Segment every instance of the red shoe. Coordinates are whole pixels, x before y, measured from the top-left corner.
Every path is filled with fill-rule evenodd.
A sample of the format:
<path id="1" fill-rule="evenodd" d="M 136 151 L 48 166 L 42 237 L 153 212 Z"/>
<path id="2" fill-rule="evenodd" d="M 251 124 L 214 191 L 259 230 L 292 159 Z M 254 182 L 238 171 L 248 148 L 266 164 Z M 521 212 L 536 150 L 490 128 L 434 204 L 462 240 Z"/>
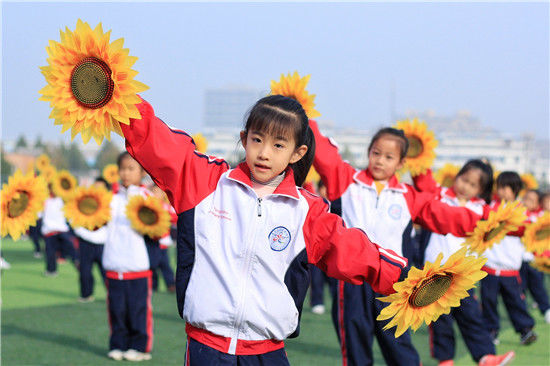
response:
<path id="1" fill-rule="evenodd" d="M 510 351 L 502 355 L 487 355 L 483 356 L 481 360 L 479 361 L 478 365 L 483 366 L 503 366 L 507 365 L 512 361 L 515 356 L 515 352 L 514 351 Z"/>
<path id="2" fill-rule="evenodd" d="M 440 361 L 438 364 L 438 366 L 453 366 L 454 364 L 454 362 L 451 358 L 450 360 Z"/>

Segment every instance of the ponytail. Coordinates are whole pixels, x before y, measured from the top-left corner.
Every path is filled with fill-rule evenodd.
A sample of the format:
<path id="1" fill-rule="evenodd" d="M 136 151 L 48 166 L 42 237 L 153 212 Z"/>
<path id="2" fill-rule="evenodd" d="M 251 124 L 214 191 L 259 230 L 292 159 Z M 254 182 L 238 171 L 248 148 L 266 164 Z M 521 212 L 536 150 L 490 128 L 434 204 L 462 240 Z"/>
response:
<path id="1" fill-rule="evenodd" d="M 302 186 L 313 163 L 316 148 L 314 135 L 312 129 L 308 125 L 304 132 L 303 141 L 296 146 L 306 145 L 308 149 L 305 155 L 298 161 L 290 165 L 293 170 L 295 182 L 296 186 Z"/>

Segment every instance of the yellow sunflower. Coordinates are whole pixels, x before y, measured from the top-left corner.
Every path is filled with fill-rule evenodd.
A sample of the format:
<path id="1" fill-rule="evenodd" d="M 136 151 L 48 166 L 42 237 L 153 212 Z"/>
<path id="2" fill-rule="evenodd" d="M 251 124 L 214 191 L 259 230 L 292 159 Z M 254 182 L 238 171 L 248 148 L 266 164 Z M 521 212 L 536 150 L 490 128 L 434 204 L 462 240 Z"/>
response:
<path id="1" fill-rule="evenodd" d="M 539 187 L 538 183 L 536 179 L 532 174 L 528 173 L 525 173 L 520 175 L 521 179 L 523 183 L 523 188 L 520 192 L 518 196 L 523 197 L 527 190 L 535 190 Z"/>
<path id="2" fill-rule="evenodd" d="M 547 250 L 550 250 L 550 212 L 546 212 L 543 216 L 539 217 L 534 223 L 527 225 L 526 229 L 522 238 L 523 243 L 525 244 L 526 250 L 534 253 L 538 254 L 542 253 Z"/>
<path id="3" fill-rule="evenodd" d="M 497 189 L 497 184 L 496 184 L 498 176 L 499 176 L 501 172 L 497 170 L 493 170 L 493 186 L 492 193 L 495 194 Z"/>
<path id="4" fill-rule="evenodd" d="M 119 181 L 118 165 L 114 164 L 109 164 L 104 167 L 102 174 L 103 178 L 110 184 L 112 184 Z"/>
<path id="5" fill-rule="evenodd" d="M 197 133 L 192 136 L 192 138 L 194 142 L 196 147 L 195 150 L 201 153 L 206 153 L 208 145 L 208 141 L 207 140 L 202 134 L 203 133 Z"/>
<path id="6" fill-rule="evenodd" d="M 435 180 L 443 187 L 451 187 L 453 184 L 456 176 L 460 169 L 460 167 L 456 165 L 450 163 L 446 163 L 443 167 L 438 170 L 434 175 Z"/>
<path id="7" fill-rule="evenodd" d="M 534 259 L 530 264 L 531 266 L 540 271 L 545 273 L 550 274 L 550 257 L 548 256 L 540 256 L 536 255 Z"/>
<path id="8" fill-rule="evenodd" d="M 129 199 L 129 201 L 126 207 L 126 214 L 130 222 L 133 229 L 144 235 L 147 235 L 152 238 L 159 238 L 166 234 L 170 228 L 170 215 L 163 207 L 161 200 L 157 197 L 151 196 L 145 198 L 139 195 L 135 195 Z"/>
<path id="9" fill-rule="evenodd" d="M 3 185 L 1 193 L 1 208 L 0 212 L 1 218 L 1 236 L 5 237 L 8 233 L 14 240 L 18 240 L 21 234 L 25 233 L 29 226 L 36 224 L 37 216 L 38 212 L 43 210 L 44 202 L 48 196 L 47 184 L 42 176 L 35 177 L 32 171 L 24 175 L 18 169 L 15 174 L 8 179 L 8 183 Z"/>
<path id="10" fill-rule="evenodd" d="M 89 230 L 94 230 L 105 225 L 111 219 L 111 213 L 110 204 L 113 194 L 102 187 L 91 186 L 89 187 L 78 187 L 72 197 L 65 203 L 64 208 L 65 216 L 70 222 L 72 227 L 83 227 Z"/>
<path id="11" fill-rule="evenodd" d="M 55 195 L 62 198 L 64 202 L 71 198 L 75 194 L 75 190 L 77 186 L 77 182 L 75 177 L 71 173 L 66 170 L 61 170 L 55 174 L 55 176 L 51 179 L 52 189 Z"/>
<path id="12" fill-rule="evenodd" d="M 279 82 L 272 80 L 271 83 L 271 95 L 281 95 L 295 99 L 300 103 L 305 111 L 309 119 L 319 117 L 320 113 L 314 109 L 315 105 L 314 101 L 315 97 L 315 94 L 309 94 L 306 89 L 305 89 L 310 79 L 310 75 L 306 75 L 305 77 L 301 78 L 297 72 L 291 75 L 290 73 L 286 76 L 282 73 Z"/>
<path id="13" fill-rule="evenodd" d="M 412 176 L 414 176 L 425 173 L 429 167 L 431 167 L 435 157 L 435 153 L 434 149 L 438 146 L 438 141 L 436 140 L 432 131 L 428 130 L 425 122 L 421 122 L 416 118 L 411 121 L 407 120 L 398 121 L 395 128 L 403 130 L 409 142 L 409 146 L 406 158 L 405 166 L 410 172 Z"/>
<path id="14" fill-rule="evenodd" d="M 449 257 L 445 264 L 440 265 L 443 256 L 441 252 L 434 263 L 426 262 L 422 271 L 412 266 L 406 279 L 393 285 L 396 293 L 378 299 L 385 302 L 390 302 L 389 306 L 385 307 L 380 313 L 376 320 L 386 320 L 394 317 L 384 328 L 385 330 L 397 325 L 394 337 L 398 337 L 410 327 L 416 331 L 424 321 L 428 325 L 442 314 L 448 314 L 451 307 L 459 306 L 461 299 L 469 296 L 467 291 L 474 287 L 476 283 L 488 274 L 480 269 L 488 259 L 466 255 L 466 248 L 462 248 Z"/>
<path id="15" fill-rule="evenodd" d="M 45 183 L 50 183 L 56 175 L 57 173 L 57 171 L 55 167 L 51 165 L 44 167 L 40 174 L 44 179 L 47 182 Z"/>
<path id="16" fill-rule="evenodd" d="M 486 250 L 492 247 L 495 243 L 499 243 L 509 232 L 517 230 L 522 225 L 527 218 L 524 207 L 518 201 L 503 203 L 499 206 L 497 211 L 491 211 L 487 220 L 479 220 L 472 234 L 471 232 L 463 245 L 469 246 L 470 251 L 481 254 Z"/>
<path id="17" fill-rule="evenodd" d="M 35 166 L 38 171 L 41 172 L 45 169 L 50 166 L 50 159 L 47 155 L 43 154 L 42 154 L 36 158 L 35 162 Z"/>
<path id="18" fill-rule="evenodd" d="M 71 128 L 72 139 L 80 132 L 85 144 L 93 137 L 99 145 L 105 136 L 109 140 L 111 131 L 122 135 L 120 123 L 129 124 L 131 118 L 140 118 L 140 114 L 136 106 L 142 100 L 135 94 L 148 89 L 146 85 L 133 79 L 138 73 L 131 68 L 138 58 L 129 55 L 129 50 L 122 47 L 125 39 L 121 38 L 110 43 L 110 31 L 104 33 L 100 22 L 93 31 L 89 24 L 78 19 L 75 32 L 68 29 L 60 32 L 61 43 L 51 40 L 47 49 L 49 66 L 40 67 L 48 85 L 40 90 L 40 100 L 48 101 L 53 110 L 49 117 L 55 120 L 54 125 L 62 125 L 62 133 Z"/>
<path id="19" fill-rule="evenodd" d="M 320 181 L 321 179 L 320 175 L 319 174 L 314 168 L 312 165 L 305 179 L 305 182 L 314 182 L 316 183 Z"/>

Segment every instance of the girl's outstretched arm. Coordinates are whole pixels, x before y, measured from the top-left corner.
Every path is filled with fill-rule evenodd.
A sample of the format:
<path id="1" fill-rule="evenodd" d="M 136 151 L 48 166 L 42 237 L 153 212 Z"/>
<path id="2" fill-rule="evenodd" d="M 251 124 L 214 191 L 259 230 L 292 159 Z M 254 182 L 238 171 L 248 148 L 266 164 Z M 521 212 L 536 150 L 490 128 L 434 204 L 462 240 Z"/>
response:
<path id="1" fill-rule="evenodd" d="M 314 167 L 321 177 L 327 188 L 327 195 L 329 200 L 333 201 L 341 197 L 341 196 L 352 182 L 356 171 L 351 165 L 343 160 L 339 154 L 337 146 L 328 138 L 321 134 L 315 121 L 310 120 L 310 125 L 315 137 L 316 148 L 315 150 Z"/>
<path id="2" fill-rule="evenodd" d="M 394 283 L 403 279 L 406 273 L 404 269 L 407 265 L 407 260 L 390 250 L 385 249 L 370 241 L 367 235 L 359 229 L 351 228 L 346 228 L 342 218 L 328 212 L 328 204 L 318 197 L 308 193 L 304 193 L 310 207 L 303 229 L 308 259 L 310 263 L 314 264 L 322 270 L 329 276 L 354 284 L 369 283 L 375 292 L 387 295 L 396 291 L 392 288 Z"/>
<path id="3" fill-rule="evenodd" d="M 187 133 L 169 127 L 155 115 L 152 106 L 143 99 L 137 106 L 142 118 L 138 119 L 131 119 L 130 125 L 121 124 L 123 134 L 126 140 L 126 147 L 128 151 L 150 175 L 155 182 L 167 195 L 172 205 L 178 214 L 192 208 L 214 190 L 221 175 L 230 168 L 225 160 L 213 158 L 195 151 L 195 145 L 191 137 Z"/>

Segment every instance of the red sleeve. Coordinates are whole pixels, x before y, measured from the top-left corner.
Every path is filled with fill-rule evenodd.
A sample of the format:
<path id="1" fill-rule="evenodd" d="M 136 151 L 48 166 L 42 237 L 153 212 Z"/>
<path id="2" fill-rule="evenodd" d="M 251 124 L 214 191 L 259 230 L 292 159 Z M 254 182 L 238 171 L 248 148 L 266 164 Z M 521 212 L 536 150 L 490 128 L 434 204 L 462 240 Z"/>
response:
<path id="1" fill-rule="evenodd" d="M 338 199 L 353 181 L 353 177 L 356 171 L 350 164 L 342 160 L 337 147 L 326 137 L 321 134 L 315 121 L 310 120 L 310 125 L 315 137 L 316 148 L 315 150 L 314 167 L 321 177 L 327 188 L 327 196 L 330 201 Z"/>
<path id="2" fill-rule="evenodd" d="M 405 194 L 405 196 L 413 222 L 417 223 L 433 232 L 444 235 L 449 233 L 458 237 L 465 237 L 469 233 L 473 231 L 477 223 L 482 217 L 469 209 L 465 207 L 456 207 L 450 206 L 438 200 L 435 193 L 425 192 L 418 192 L 412 187 L 407 185 L 408 190 Z"/>
<path id="3" fill-rule="evenodd" d="M 214 190 L 221 175 L 230 168 L 224 160 L 213 158 L 195 151 L 195 145 L 191 137 L 182 131 L 172 129 L 155 116 L 153 109 L 150 104 L 143 100 L 138 106 L 142 119 L 131 119 L 130 125 L 121 124 L 123 134 L 126 140 L 126 147 L 128 151 L 143 167 L 161 189 L 165 191 L 172 205 L 178 213 L 191 209 Z"/>
<path id="4" fill-rule="evenodd" d="M 328 205 L 321 198 L 304 193 L 310 207 L 303 230 L 306 243 L 306 248 L 309 262 L 316 265 L 329 276 L 355 284 L 369 283 L 375 291 L 386 295 L 395 292 L 392 285 L 399 280 L 403 269 L 407 264 L 407 260 L 391 251 L 380 247 L 369 240 L 368 236 L 361 230 L 353 228 L 347 229 L 341 217 L 328 212 Z"/>
<path id="5" fill-rule="evenodd" d="M 500 201 L 494 201 L 489 205 L 485 205 L 484 207 L 483 218 L 484 220 L 488 219 L 490 211 L 497 211 L 501 203 Z M 531 223 L 531 222 L 528 217 L 527 220 L 524 221 L 524 225 L 519 227 L 516 231 L 512 231 L 507 233 L 506 235 L 510 236 L 521 237 L 524 235 L 525 231 L 527 225 Z"/>
<path id="6" fill-rule="evenodd" d="M 441 187 L 435 180 L 432 174 L 431 169 L 428 169 L 426 173 L 422 174 L 412 177 L 415 186 L 419 191 L 424 192 L 430 192 L 438 194 L 441 192 Z"/>

